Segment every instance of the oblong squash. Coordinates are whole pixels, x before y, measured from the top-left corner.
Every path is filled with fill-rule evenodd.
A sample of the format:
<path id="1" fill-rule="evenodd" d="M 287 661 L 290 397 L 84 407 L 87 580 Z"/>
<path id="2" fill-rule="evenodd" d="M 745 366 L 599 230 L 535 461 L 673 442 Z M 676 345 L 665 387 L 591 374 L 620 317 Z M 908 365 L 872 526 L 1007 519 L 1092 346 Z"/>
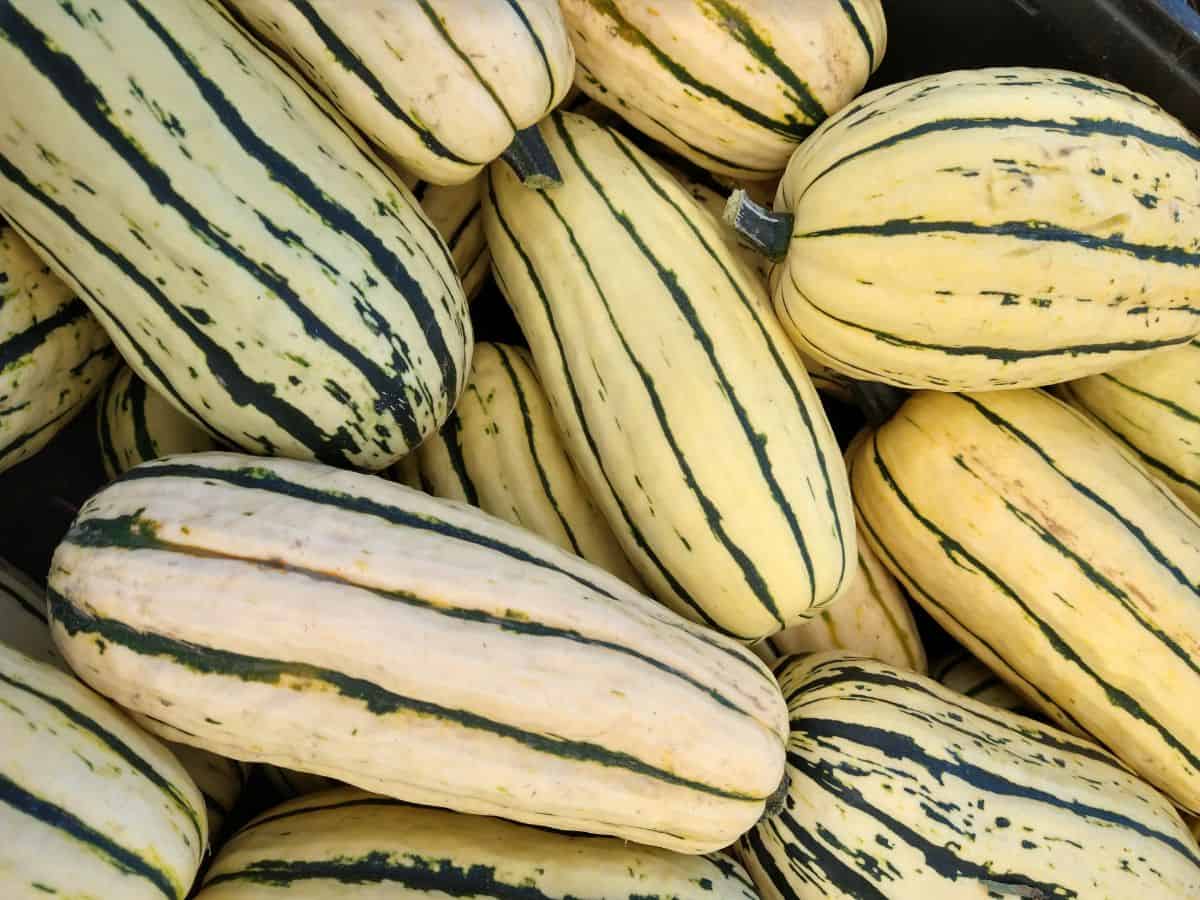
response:
<path id="1" fill-rule="evenodd" d="M 49 664 L 69 674 L 74 675 L 53 642 L 46 613 L 46 590 L 6 561 L 0 558 L 0 641 L 36 661 Z M 164 740 L 163 744 L 176 756 L 201 793 L 207 814 L 209 840 L 215 840 L 238 799 L 245 784 L 246 776 L 243 764 L 196 748 Z M 4 875 L 0 871 L 0 885 L 4 884 Z"/>
<path id="2" fill-rule="evenodd" d="M 1200 895 L 1200 850 L 1174 807 L 1093 742 L 959 695 L 929 678 L 845 653 L 827 652 L 786 659 L 775 668 L 793 715 L 788 758 L 791 783 L 785 812 L 756 826 L 742 841 L 743 859 L 764 900 L 818 897 L 851 900 L 1001 898 L 1104 900 L 1173 900 Z"/>
<path id="3" fill-rule="evenodd" d="M 743 868 L 728 857 L 688 856 L 603 837 L 564 834 L 485 817 L 415 806 L 350 787 L 306 796 L 266 811 L 241 829 L 215 857 L 195 900 L 253 900 L 301 895 L 326 900 L 352 900 L 382 897 L 487 897 L 541 900 L 660 898 L 675 900 L 758 900 Z"/>
<path id="4" fill-rule="evenodd" d="M 1200 695 L 1200 520 L 1115 441 L 1083 416 L 1041 390 L 967 394 L 918 393 L 908 400 L 896 415 L 862 443 L 851 459 L 852 484 L 864 537 L 916 599 L 950 634 L 1058 725 L 1093 735 L 1138 773 L 1190 811 L 1200 811 L 1200 719 L 1193 713 Z"/>
<path id="5" fill-rule="evenodd" d="M 221 446 L 209 433 L 173 406 L 132 372 L 128 366 L 122 366 L 106 383 L 97 402 L 97 437 L 104 469 L 110 480 L 141 462 L 173 454 L 217 449 Z"/>
<path id="6" fill-rule="evenodd" d="M 574 114 L 554 113 L 541 128 L 565 180 L 557 191 L 528 191 L 504 166 L 492 165 L 483 211 L 496 277 L 523 331 L 573 462 L 643 580 L 657 597 L 679 612 L 744 639 L 759 639 L 813 614 L 838 597 L 854 568 L 855 535 L 843 463 L 816 391 L 769 307 L 760 278 L 738 258 L 718 224 L 669 173 L 617 133 Z"/>
<path id="7" fill-rule="evenodd" d="M 43 263 L 16 230 L 0 219 L 0 473 L 39 451 L 81 411 L 120 360 L 102 326 L 66 284 Z"/>
<path id="8" fill-rule="evenodd" d="M 810 621 L 793 626 L 754 645 L 753 649 L 768 665 L 789 654 L 839 649 L 855 653 L 922 674 L 927 672 L 926 654 L 908 601 L 893 575 L 880 561 L 860 535 L 858 542 L 858 564 L 848 589 L 839 600 Z"/>
<path id="9" fill-rule="evenodd" d="M 574 52 L 555 0 L 356 0 L 352 2 L 293 0 L 227 0 L 262 38 L 275 45 L 375 142 L 415 175 L 434 184 L 452 185 L 468 181 L 509 146 L 516 133 L 534 124 L 566 97 L 574 71 Z"/>
<path id="10" fill-rule="evenodd" d="M 482 219 L 481 196 L 484 180 L 481 174 L 461 185 L 440 186 L 409 177 L 406 181 L 432 223 L 445 241 L 453 259 L 468 301 L 475 298 L 490 272 L 490 260 Z"/>
<path id="11" fill-rule="evenodd" d="M 1058 389 L 1060 396 L 1073 406 L 1084 411 L 1127 446 L 1195 512 L 1200 513 L 1200 342 L 1194 341 L 1182 347 L 1154 354 L 1107 372 L 1062 385 Z"/>
<path id="12" fill-rule="evenodd" d="M 1007 684 L 978 659 L 964 650 L 958 650 L 945 656 L 930 666 L 930 677 L 952 690 L 981 702 L 1027 716 L 1036 714 L 1030 711 L 1025 700 Z"/>
<path id="13" fill-rule="evenodd" d="M 886 25 L 880 0 L 756 0 L 750 4 L 722 0 L 670 0 L 652 5 L 636 0 L 560 0 L 577 56 L 576 83 L 586 95 L 615 111 L 639 129 L 706 170 L 763 180 L 781 172 L 795 147 L 820 122 L 851 100 L 882 60 L 886 44 Z"/>
<path id="14" fill-rule="evenodd" d="M 1120 365 L 1155 349 L 1184 343 L 1200 331 L 1200 254 L 1194 238 L 1200 227 L 1200 141 L 1147 98 L 1091 76 L 1047 69 L 999 68 L 937 74 L 874 90 L 824 123 L 792 158 L 777 195 L 775 209 L 794 213 L 790 241 L 773 296 L 779 315 L 801 351 L 848 375 L 898 386 L 953 391 L 1038 386 L 1077 378 Z"/>
<path id="15" fill-rule="evenodd" d="M 211 452 L 144 463 L 90 499 L 55 554 L 49 579 L 52 628 L 62 653 L 85 682 L 141 714 L 155 732 L 238 759 L 278 764 L 424 804 L 621 837 L 689 852 L 706 852 L 726 845 L 759 818 L 782 781 L 786 710 L 770 672 L 751 652 L 672 613 L 605 572 L 529 533 L 460 503 L 440 500 L 381 478 L 310 463 Z"/>
<path id="16" fill-rule="evenodd" d="M 0 640 L 0 781 L 0 883 L 5 899 L 24 900 L 49 896 L 120 898 L 124 900 L 180 900 L 187 896 L 207 847 L 207 823 L 201 795 L 178 761 L 163 745 L 134 725 L 121 711 L 62 671 L 27 656 Z"/>
<path id="17" fill-rule="evenodd" d="M 576 474 L 562 442 L 550 405 L 526 349 L 496 343 L 476 342 L 471 371 L 462 397 L 441 431 L 403 461 L 406 470 L 415 463 L 416 484 L 404 477 L 396 479 L 434 495 L 467 503 L 539 535 L 558 546 L 597 565 L 638 589 L 642 585 L 605 520 Z"/>
<path id="18" fill-rule="evenodd" d="M 390 465 L 440 426 L 458 398 L 469 362 L 471 333 L 465 298 L 446 247 L 398 176 L 366 151 L 350 125 L 303 84 L 303 79 L 225 17 L 219 4 L 186 0 L 135 0 L 81 13 L 72 5 L 16 0 L 5 4 L 0 49 L 0 82 L 22 86 L 7 95 L 0 118 L 0 207 L 50 266 L 92 309 L 136 374 L 213 435 L 251 452 L 314 458 L 376 471 Z"/>

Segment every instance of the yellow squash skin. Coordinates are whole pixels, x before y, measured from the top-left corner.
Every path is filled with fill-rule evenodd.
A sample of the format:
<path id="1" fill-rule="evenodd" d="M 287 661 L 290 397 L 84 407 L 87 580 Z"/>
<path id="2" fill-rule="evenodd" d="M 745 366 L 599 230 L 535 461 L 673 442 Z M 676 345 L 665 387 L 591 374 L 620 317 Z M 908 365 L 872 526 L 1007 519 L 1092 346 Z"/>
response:
<path id="1" fill-rule="evenodd" d="M 753 649 L 768 664 L 793 653 L 841 649 L 882 661 L 890 665 L 924 674 L 927 670 L 927 659 L 908 601 L 895 578 L 881 562 L 860 534 L 858 542 L 858 564 L 849 588 L 837 602 L 809 622 L 793 626 L 755 645 Z"/>
<path id="2" fill-rule="evenodd" d="M 1200 513 L 1200 342 L 1194 341 L 1185 346 L 1152 355 L 1114 370 L 1062 385 L 1058 388 L 1060 396 L 1073 406 L 1084 411 L 1126 445 L 1195 512 Z"/>
<path id="3" fill-rule="evenodd" d="M 1146 97 L 1084 75 L 1048 69 L 1002 68 L 944 73 L 874 90 L 824 123 L 790 160 L 774 208 L 795 214 L 792 239 L 772 294 L 779 314 L 801 351 L 849 375 L 899 386 L 950 391 L 989 390 L 1047 385 L 1111 369 L 1153 350 L 1185 342 L 1200 331 L 1200 244 L 1200 141 Z"/>
<path id="4" fill-rule="evenodd" d="M 1200 810 L 1200 641 L 1200 520 L 1115 441 L 1083 416 L 1043 391 L 1026 390 L 968 394 L 918 393 L 858 448 L 851 461 L 851 482 L 864 537 L 910 592 L 956 639 L 1058 725 L 1092 735 L 1187 811 Z"/>
<path id="5" fill-rule="evenodd" d="M 511 144 L 515 132 L 534 124 L 562 100 L 572 83 L 575 56 L 555 0 L 315 0 L 229 0 L 231 6 L 266 40 L 275 45 L 325 93 L 351 121 L 409 171 L 434 184 L 451 185 L 467 182 Z"/>
<path id="6" fill-rule="evenodd" d="M 575 46 L 578 63 L 576 82 L 585 94 L 613 110 L 643 132 L 705 169 L 762 181 L 778 174 L 799 142 L 827 116 L 841 108 L 859 92 L 882 59 L 886 44 L 886 25 L 880 0 L 678 0 L 648 3 L 643 0 L 562 0 L 561 6 Z"/>
<path id="7" fill-rule="evenodd" d="M 741 855 L 764 900 L 985 900 L 1010 897 L 1034 900 L 1178 900 L 1200 896 L 1200 849 L 1172 804 L 1095 743 L 957 694 L 929 678 L 842 651 L 789 657 L 775 666 L 792 714 L 788 759 L 791 782 L 785 812 L 756 826 L 739 844 Z"/>
<path id="8" fill-rule="evenodd" d="M 178 410 L 136 376 L 128 366 L 122 366 L 105 385 L 97 404 L 97 436 L 104 468 L 110 480 L 141 462 L 173 454 L 217 449 L 221 446 L 210 434 Z"/>
<path id="9" fill-rule="evenodd" d="M 363 138 L 292 69 L 231 20 L 217 0 L 132 0 L 80 12 L 78 5 L 15 0 L 6 4 L 0 46 L 0 83 L 21 85 L 0 106 L 0 209 L 91 309 L 137 376 L 215 436 L 250 453 L 309 458 L 374 471 L 385 469 L 439 428 L 463 389 L 473 335 L 464 294 L 446 246 L 400 178 L 366 147 Z"/>
<path id="10" fill-rule="evenodd" d="M 311 900 L 381 900 L 388 898 L 452 897 L 623 900 L 651 897 L 678 900 L 758 900 L 743 868 L 727 857 L 688 856 L 608 838 L 563 834 L 495 819 L 415 806 L 347 787 L 306 796 L 266 811 L 239 831 L 214 859 L 195 900 L 270 900 L 275 897 Z"/>
<path id="11" fill-rule="evenodd" d="M 607 573 L 530 533 L 461 503 L 437 499 L 379 477 L 303 462 L 210 452 L 143 463 L 90 499 L 55 554 L 48 582 L 52 631 L 63 656 L 86 683 L 140 714 L 155 733 L 244 761 L 265 762 L 326 776 L 409 801 L 564 829 L 612 835 L 694 854 L 725 847 L 762 815 L 783 777 L 786 710 L 770 672 L 750 651 L 676 615 Z"/>
<path id="12" fill-rule="evenodd" d="M 121 711 L 64 672 L 29 657 L 0 641 L 0 852 L 0 892 L 6 900 L 41 900 L 48 896 L 111 900 L 182 900 L 187 896 L 207 847 L 207 824 L 202 796 L 178 761 L 161 743 L 133 724 Z"/>
<path id="13" fill-rule="evenodd" d="M 642 589 L 641 583 L 605 520 L 577 475 L 563 445 L 550 406 L 526 349 L 488 342 L 476 342 L 468 384 L 453 414 L 441 431 L 404 460 L 416 481 L 398 478 L 433 495 L 470 504 L 532 532 L 614 574 L 635 588 Z"/>
<path id="14" fill-rule="evenodd" d="M 102 326 L 67 285 L 44 264 L 17 231 L 0 219 L 0 473 L 39 451 L 81 411 L 120 360 Z"/>
<path id="15" fill-rule="evenodd" d="M 854 526 L 843 461 L 808 374 L 770 310 L 760 277 L 732 249 L 722 228 L 671 175 L 620 135 L 572 113 L 555 113 L 540 126 L 565 180 L 556 191 L 530 192 L 502 165 L 492 165 L 483 214 L 497 280 L 521 326 L 573 463 L 638 572 L 655 596 L 682 614 L 746 640 L 760 639 L 819 612 L 844 590 L 856 560 Z"/>

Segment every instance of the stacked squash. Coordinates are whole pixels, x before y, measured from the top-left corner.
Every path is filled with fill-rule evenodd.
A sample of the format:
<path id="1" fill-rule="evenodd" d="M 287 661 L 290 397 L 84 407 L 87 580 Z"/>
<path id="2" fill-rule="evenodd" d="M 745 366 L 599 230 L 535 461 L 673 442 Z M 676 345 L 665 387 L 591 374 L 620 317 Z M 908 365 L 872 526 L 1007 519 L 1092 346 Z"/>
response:
<path id="1" fill-rule="evenodd" d="M 1200 815 L 1200 472 L 1196 465 L 1200 142 L 1145 96 L 1083 74 L 1020 67 L 944 73 L 860 94 L 888 45 L 879 0 L 510 1 L 463 9 L 442 0 L 312 3 L 301 0 L 133 0 L 96 7 L 0 0 L 0 78 L 23 88 L 0 99 L 0 464 L 19 468 L 94 398 L 97 458 L 110 482 L 85 498 L 37 582 L 0 563 L 0 718 L 0 822 L 0 895 L 233 900 L 284 895 L 353 900 L 382 896 L 844 898 L 1200 897 L 1200 851 L 1186 815 Z M 860 403 L 856 428 L 834 431 L 829 409 Z M 269 809 L 244 788 L 248 774 L 285 797 Z M 489 332 L 505 305 L 514 319 L 507 334 Z"/>

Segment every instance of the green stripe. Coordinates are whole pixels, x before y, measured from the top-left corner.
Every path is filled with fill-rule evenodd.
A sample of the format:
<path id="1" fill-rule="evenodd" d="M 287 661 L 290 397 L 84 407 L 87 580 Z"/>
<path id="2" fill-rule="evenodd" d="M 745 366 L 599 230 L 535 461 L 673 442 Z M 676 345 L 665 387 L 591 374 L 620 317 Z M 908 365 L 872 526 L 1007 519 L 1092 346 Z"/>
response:
<path id="1" fill-rule="evenodd" d="M 1105 251 L 1130 256 L 1141 260 L 1188 268 L 1200 267 L 1200 254 L 1178 247 L 1138 244 L 1124 240 L 1121 236 L 1103 237 L 1057 225 L 1051 222 L 1031 220 L 983 224 L 965 221 L 931 221 L 915 217 L 911 219 L 895 219 L 876 224 L 849 225 L 796 234 L 791 239 L 796 240 L 845 236 L 898 237 L 928 235 L 964 235 L 1005 237 L 1023 241 L 1068 244 L 1091 250 Z M 1184 305 L 1170 308 L 1200 316 L 1200 308 Z M 1194 336 L 1190 334 L 1184 342 L 1190 342 Z"/>
<path id="2" fill-rule="evenodd" d="M 134 515 L 107 519 L 96 517 L 82 518 L 73 525 L 62 542 L 84 548 L 118 548 L 130 551 L 147 550 L 163 551 L 203 559 L 215 558 L 244 563 L 270 571 L 277 571 L 282 567 L 292 576 L 307 578 L 315 582 L 360 590 L 380 598 L 439 616 L 496 628 L 500 631 L 523 636 L 561 640 L 622 655 L 683 682 L 725 708 L 757 721 L 755 717 L 714 688 L 660 660 L 627 646 L 607 640 L 592 638 L 574 629 L 562 628 L 532 620 L 519 613 L 512 615 L 497 615 L 478 609 L 454 606 L 443 596 L 427 599 L 411 591 L 375 588 L 348 581 L 335 575 L 290 562 L 284 563 L 275 557 L 264 558 L 217 551 L 169 541 L 155 536 L 153 524 Z"/>
<path id="3" fill-rule="evenodd" d="M 73 637 L 80 634 L 95 635 L 139 655 L 166 659 L 199 675 L 213 675 L 277 686 L 285 678 L 325 685 L 349 700 L 361 703 L 369 713 L 378 717 L 405 713 L 458 726 L 465 731 L 481 733 L 515 743 L 528 751 L 559 759 L 617 769 L 711 797 L 753 803 L 766 799 L 728 790 L 674 774 L 629 754 L 588 741 L 578 741 L 531 731 L 491 719 L 466 709 L 455 708 L 392 692 L 367 680 L 306 663 L 255 657 L 139 631 L 118 620 L 89 615 L 52 589 L 49 596 L 52 618 Z"/>
<path id="4" fill-rule="evenodd" d="M 123 366 L 117 370 L 104 386 L 97 400 L 97 437 L 103 459 L 115 478 L 124 468 L 114 443 L 112 426 L 115 415 L 112 405 L 114 401 L 113 393 L 117 384 L 125 370 Z"/>
<path id="5" fill-rule="evenodd" d="M 552 68 L 544 44 L 536 30 L 532 26 L 521 5 L 521 0 L 505 0 L 515 16 L 519 19 L 535 46 L 543 64 L 549 87 L 547 103 L 543 111 L 547 113 L 553 108 L 557 86 Z"/>
<path id="6" fill-rule="evenodd" d="M 858 570 L 866 580 L 867 590 L 877 606 L 882 612 L 893 633 L 899 637 L 904 650 L 905 656 L 911 666 L 915 671 L 917 656 L 912 646 L 913 640 L 919 640 L 918 636 L 909 629 L 902 627 L 890 607 L 885 601 L 880 588 L 860 552 L 858 556 Z"/>
<path id="7" fill-rule="evenodd" d="M 435 30 L 441 37 L 445 43 L 470 71 L 478 83 L 488 94 L 497 108 L 503 115 L 514 133 L 523 130 L 517 126 L 507 108 L 492 86 L 479 71 L 470 55 L 463 51 L 458 45 L 449 31 L 441 15 L 431 7 L 428 0 L 416 0 L 419 6 Z"/>
<path id="8" fill-rule="evenodd" d="M 783 137 L 798 141 L 807 136 L 812 131 L 812 124 L 798 121 L 794 116 L 788 115 L 781 121 L 764 114 L 756 108 L 729 95 L 709 84 L 702 82 L 655 44 L 641 31 L 623 16 L 614 0 L 587 0 L 599 16 L 607 16 L 613 23 L 609 30 L 616 38 L 643 49 L 667 72 L 679 83 L 712 100 L 739 116 L 744 120 Z"/>
<path id="9" fill-rule="evenodd" d="M 477 490 L 468 470 L 462 447 L 463 423 L 456 409 L 450 416 L 442 428 L 439 436 L 457 480 L 467 503 L 475 507 L 481 507 Z M 431 450 L 437 445 L 431 442 Z"/>
<path id="10" fill-rule="evenodd" d="M 81 730 L 93 736 L 131 768 L 168 797 L 171 803 L 184 813 L 191 823 L 199 842 L 199 846 L 203 846 L 206 838 L 200 827 L 200 816 L 178 789 L 123 740 L 91 717 L 81 712 L 62 700 L 21 681 L 11 675 L 0 671 L 0 682 L 31 696 L 50 706 Z"/>
<path id="11" fill-rule="evenodd" d="M 568 520 L 561 510 L 548 476 L 537 452 L 534 437 L 534 426 L 526 397 L 520 380 L 508 356 L 508 348 L 494 343 L 498 358 L 509 380 L 513 395 L 517 401 L 521 413 L 525 438 L 529 456 L 536 469 L 545 500 L 553 510 L 562 527 L 575 554 L 582 557 L 584 554 Z"/>
<path id="12" fill-rule="evenodd" d="M 839 4 L 854 27 L 867 53 L 869 61 L 869 70 L 873 71 L 877 65 L 876 49 L 866 26 L 858 12 L 853 0 L 839 0 Z"/>
<path id="13" fill-rule="evenodd" d="M 353 50 L 342 41 L 337 32 L 324 21 L 309 0 L 287 0 L 309 25 L 328 53 L 339 66 L 363 84 L 369 91 L 383 110 L 413 132 L 428 151 L 440 158 L 471 167 L 485 165 L 486 161 L 469 160 L 456 154 L 439 141 L 434 133 L 425 128 L 405 112 L 378 78 Z M 247 28 L 251 27 L 240 17 L 237 4 L 230 4 L 228 8 Z"/>
<path id="14" fill-rule="evenodd" d="M 825 499 L 833 518 L 834 530 L 842 557 L 841 570 L 837 584 L 839 589 L 848 572 L 848 560 L 840 536 L 842 532 L 841 512 L 833 491 L 831 466 L 816 435 L 816 423 L 796 381 L 785 364 L 778 347 L 769 335 L 756 303 L 748 297 L 714 248 L 697 227 L 693 217 L 677 204 L 629 149 L 624 140 L 610 132 L 613 141 L 658 197 L 671 206 L 708 256 L 721 270 L 730 288 L 737 294 L 740 304 L 753 320 L 777 373 L 786 385 L 793 401 L 804 422 L 806 434 L 810 437 L 825 489 Z M 725 385 L 745 434 L 755 452 L 761 471 L 770 487 L 773 498 L 783 513 L 796 543 L 802 553 L 809 576 L 813 580 L 813 569 L 805 537 L 792 509 L 774 478 L 762 442 L 758 440 L 729 386 Z M 690 304 L 684 314 L 695 330 L 701 330 L 698 317 Z M 705 346 L 715 367 L 712 342 L 710 338 Z M 836 468 L 845 469 L 840 459 Z"/>
<path id="15" fill-rule="evenodd" d="M 1194 771 L 1200 771 L 1200 758 L 1146 710 L 1134 696 L 1104 680 L 1064 638 L 1048 623 L 1036 614 L 1033 608 L 989 567 L 917 509 L 895 480 L 879 453 L 877 441 L 873 439 L 871 445 L 876 468 L 887 486 L 915 520 L 936 538 L 943 552 L 952 565 L 959 566 L 964 562 L 987 580 L 1022 612 L 1025 619 L 1046 642 L 1054 653 L 1075 666 L 1097 687 L 1101 689 L 1109 703 L 1136 721 L 1143 723 L 1155 732 L 1163 743 L 1178 754 Z M 1019 672 L 1018 668 L 1004 661 L 1012 671 Z"/>
<path id="16" fill-rule="evenodd" d="M 56 331 L 91 317 L 85 304 L 79 298 L 74 298 L 60 306 L 50 315 L 34 322 L 22 331 L 10 334 L 0 344 L 0 375 L 11 365 L 34 353 L 50 339 Z"/>
<path id="17" fill-rule="evenodd" d="M 1154 404 L 1163 408 L 1190 424 L 1200 425 L 1200 416 L 1178 404 L 1162 397 L 1157 396 L 1144 390 L 1136 388 L 1120 380 L 1118 376 L 1112 373 L 1102 373 L 1100 377 L 1117 385 L 1125 391 L 1147 400 Z M 1082 405 L 1087 406 L 1087 404 L 1080 401 Z M 1068 390 L 1072 389 L 1068 384 Z"/>
<path id="18" fill-rule="evenodd" d="M 125 396 L 129 405 L 133 431 L 134 443 L 141 461 L 154 459 L 159 455 L 148 430 L 146 416 L 147 386 L 145 382 L 133 375 Z"/>
<path id="19" fill-rule="evenodd" d="M 269 812 L 249 822 L 238 831 L 239 835 L 277 821 L 318 812 L 351 808 L 374 807 L 386 807 L 406 809 L 423 809 L 425 808 L 395 798 L 382 796 L 369 796 L 331 803 L 321 803 L 293 808 L 277 813 Z"/>
<path id="20" fill-rule="evenodd" d="M 34 819 L 81 844 L 89 851 L 123 874 L 145 879 L 154 885 L 157 890 L 170 900 L 181 900 L 185 892 L 168 871 L 156 867 L 139 855 L 118 844 L 107 835 L 88 825 L 67 809 L 40 798 L 21 787 L 0 771 L 0 802 L 22 814 Z M 70 867 L 70 860 L 61 860 L 65 864 Z"/>
<path id="21" fill-rule="evenodd" d="M 87 398 L 81 398 L 72 405 L 64 409 L 51 419 L 26 432 L 21 433 L 4 445 L 0 445 L 0 470 L 8 468 L 7 460 L 14 455 L 18 455 L 18 459 L 24 457 L 25 453 L 20 453 L 23 449 L 40 438 L 48 430 L 52 431 L 51 437 L 61 427 L 67 423 L 62 420 L 70 420 L 78 411 Z"/>

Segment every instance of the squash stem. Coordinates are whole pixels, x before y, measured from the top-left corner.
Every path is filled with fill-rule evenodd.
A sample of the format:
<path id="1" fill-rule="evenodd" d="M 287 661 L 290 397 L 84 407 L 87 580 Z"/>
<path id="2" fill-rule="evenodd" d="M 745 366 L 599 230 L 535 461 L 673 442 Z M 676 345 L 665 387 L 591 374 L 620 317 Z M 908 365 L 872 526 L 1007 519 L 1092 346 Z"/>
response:
<path id="1" fill-rule="evenodd" d="M 733 191 L 726 204 L 723 216 L 725 223 L 736 232 L 743 243 L 774 262 L 782 261 L 786 256 L 792 235 L 794 216 L 786 212 L 774 212 L 752 200 L 744 189 L 738 188 Z"/>
<path id="2" fill-rule="evenodd" d="M 780 814 L 786 807 L 786 800 L 790 785 L 790 775 L 785 771 L 783 778 L 776 789 L 766 800 L 763 814 L 759 821 L 766 821 Z"/>
<path id="3" fill-rule="evenodd" d="M 507 163 L 526 186 L 538 190 L 560 187 L 562 183 L 562 176 L 544 140 L 535 125 L 517 132 L 512 142 L 500 157 Z"/>
<path id="4" fill-rule="evenodd" d="M 863 414 L 871 428 L 878 428 L 888 421 L 904 403 L 908 396 L 908 392 L 890 385 L 875 382 L 852 380 L 849 388 L 852 401 Z"/>

